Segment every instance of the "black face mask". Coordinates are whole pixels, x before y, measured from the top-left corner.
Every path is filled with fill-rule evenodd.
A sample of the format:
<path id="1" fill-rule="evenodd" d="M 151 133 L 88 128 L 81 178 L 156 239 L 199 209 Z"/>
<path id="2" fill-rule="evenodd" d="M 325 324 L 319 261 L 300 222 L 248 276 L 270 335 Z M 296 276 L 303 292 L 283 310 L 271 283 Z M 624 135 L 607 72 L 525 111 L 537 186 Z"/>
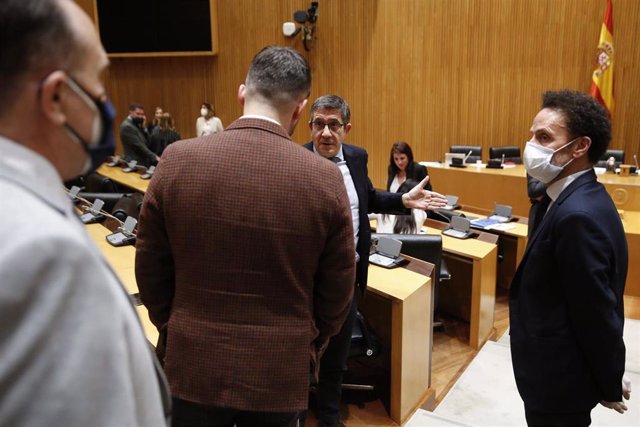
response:
<path id="1" fill-rule="evenodd" d="M 88 103 L 91 102 L 96 107 L 100 122 L 100 134 L 92 134 L 92 141 L 88 142 L 84 140 L 80 134 L 67 123 L 63 125 L 79 142 L 83 146 L 89 157 L 83 175 L 92 172 L 105 162 L 108 157 L 113 155 L 115 150 L 115 139 L 113 131 L 113 125 L 115 118 L 115 109 L 108 99 L 95 98 L 73 79 L 70 76 L 68 82 L 70 88 Z M 95 133 L 96 129 L 92 131 Z"/>
<path id="2" fill-rule="evenodd" d="M 136 126 L 141 128 L 144 122 L 144 118 L 140 117 L 132 117 L 131 119 Z"/>

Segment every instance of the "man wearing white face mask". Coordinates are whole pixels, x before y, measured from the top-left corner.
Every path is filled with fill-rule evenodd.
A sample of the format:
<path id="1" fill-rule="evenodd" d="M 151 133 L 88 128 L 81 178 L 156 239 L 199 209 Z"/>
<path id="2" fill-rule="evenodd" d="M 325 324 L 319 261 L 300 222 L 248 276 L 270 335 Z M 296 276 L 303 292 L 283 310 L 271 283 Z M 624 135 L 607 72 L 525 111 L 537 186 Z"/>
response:
<path id="1" fill-rule="evenodd" d="M 588 95 L 572 91 L 544 93 L 542 109 L 535 117 L 531 128 L 532 138 L 525 144 L 524 163 L 529 175 L 547 185 L 546 194 L 533 221 L 527 250 L 512 282 L 510 294 L 510 327 L 512 362 L 517 386 L 524 403 L 528 426 L 586 426 L 591 423 L 590 412 L 598 403 L 622 413 L 627 409 L 622 399 L 630 398 L 630 384 L 623 380 L 625 365 L 625 347 L 622 337 L 624 321 L 623 296 L 627 270 L 627 247 L 623 227 L 613 202 L 603 186 L 597 182 L 593 166 L 606 149 L 611 138 L 611 128 L 606 110 Z"/>
<path id="2" fill-rule="evenodd" d="M 149 346 L 131 300 L 78 219 L 61 183 L 100 165 L 113 150 L 114 144 L 112 128 L 114 112 L 106 97 L 101 75 L 109 63 L 90 18 L 72 0 L 2 0 L 0 8 L 0 92 L 4 99 L 0 106 L 0 242 L 0 401 L 0 424 L 8 426 L 167 426 L 170 402 L 164 376 Z"/>

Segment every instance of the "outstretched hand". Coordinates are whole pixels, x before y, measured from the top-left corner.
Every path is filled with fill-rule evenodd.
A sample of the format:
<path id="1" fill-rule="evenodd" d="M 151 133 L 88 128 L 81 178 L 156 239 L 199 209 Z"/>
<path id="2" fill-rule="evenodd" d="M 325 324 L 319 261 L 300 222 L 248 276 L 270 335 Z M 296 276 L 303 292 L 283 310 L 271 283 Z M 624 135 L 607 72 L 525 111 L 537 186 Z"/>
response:
<path id="1" fill-rule="evenodd" d="M 447 205 L 447 201 L 446 197 L 438 193 L 426 190 L 425 187 L 429 181 L 429 175 L 407 193 L 402 195 L 402 200 L 405 207 L 414 209 L 427 210 L 435 210 L 443 208 Z"/>
<path id="2" fill-rule="evenodd" d="M 631 386 L 631 382 L 629 378 L 625 375 L 622 379 L 622 389 L 623 401 L 616 402 L 602 401 L 601 400 L 600 404 L 610 409 L 612 409 L 622 414 L 628 409 L 623 400 L 630 400 Z"/>

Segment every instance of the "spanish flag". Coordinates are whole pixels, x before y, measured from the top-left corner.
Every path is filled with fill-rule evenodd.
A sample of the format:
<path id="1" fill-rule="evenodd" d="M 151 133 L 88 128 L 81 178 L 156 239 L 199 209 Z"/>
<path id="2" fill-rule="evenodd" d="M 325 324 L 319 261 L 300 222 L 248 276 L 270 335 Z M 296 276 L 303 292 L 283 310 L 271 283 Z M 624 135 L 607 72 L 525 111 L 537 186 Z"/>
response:
<path id="1" fill-rule="evenodd" d="M 597 50 L 597 66 L 592 75 L 592 81 L 590 91 L 591 95 L 608 110 L 610 118 L 614 108 L 614 98 L 613 94 L 614 88 L 614 58 L 613 35 L 613 21 L 612 0 L 607 0 L 606 9 L 600 34 L 599 42 Z"/>

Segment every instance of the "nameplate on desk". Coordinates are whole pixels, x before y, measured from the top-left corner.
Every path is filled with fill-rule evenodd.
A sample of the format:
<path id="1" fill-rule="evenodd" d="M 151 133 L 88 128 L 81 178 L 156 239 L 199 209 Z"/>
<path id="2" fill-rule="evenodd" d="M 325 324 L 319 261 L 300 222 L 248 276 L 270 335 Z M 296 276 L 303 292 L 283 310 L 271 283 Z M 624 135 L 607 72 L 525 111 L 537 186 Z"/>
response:
<path id="1" fill-rule="evenodd" d="M 139 177 L 142 179 L 143 179 L 147 180 L 151 178 L 155 170 L 155 166 L 150 166 L 145 173 L 144 173 Z"/>
<path id="2" fill-rule="evenodd" d="M 101 212 L 101 210 L 104 205 L 104 201 L 100 199 L 95 199 L 93 205 L 88 208 L 87 212 L 86 212 L 80 216 L 81 221 L 85 224 L 89 224 L 96 223 L 103 220 L 105 217 Z"/>
<path id="3" fill-rule="evenodd" d="M 131 160 L 127 165 L 127 167 L 123 168 L 123 172 L 128 173 L 135 171 L 137 168 L 137 160 Z"/>
<path id="4" fill-rule="evenodd" d="M 74 203 L 78 203 L 80 201 L 78 197 L 79 191 L 80 193 L 80 188 L 77 186 L 72 186 L 68 193 L 69 196 Z"/>
<path id="5" fill-rule="evenodd" d="M 387 237 L 379 236 L 375 245 L 375 252 L 369 255 L 369 262 L 376 265 L 386 268 L 394 268 L 408 263 L 409 261 L 404 258 L 400 255 L 402 244 L 403 243 L 399 240 Z"/>
<path id="6" fill-rule="evenodd" d="M 448 227 L 442 231 L 443 234 L 452 237 L 461 239 L 465 239 L 471 236 L 472 234 L 470 230 L 470 222 L 468 219 L 461 216 L 452 216 Z"/>
<path id="7" fill-rule="evenodd" d="M 114 246 L 118 247 L 127 245 L 131 244 L 135 244 L 136 239 L 136 235 L 134 234 L 134 230 L 137 224 L 137 220 L 132 217 L 127 217 L 123 225 L 111 234 L 107 235 L 106 238 L 107 242 Z"/>

